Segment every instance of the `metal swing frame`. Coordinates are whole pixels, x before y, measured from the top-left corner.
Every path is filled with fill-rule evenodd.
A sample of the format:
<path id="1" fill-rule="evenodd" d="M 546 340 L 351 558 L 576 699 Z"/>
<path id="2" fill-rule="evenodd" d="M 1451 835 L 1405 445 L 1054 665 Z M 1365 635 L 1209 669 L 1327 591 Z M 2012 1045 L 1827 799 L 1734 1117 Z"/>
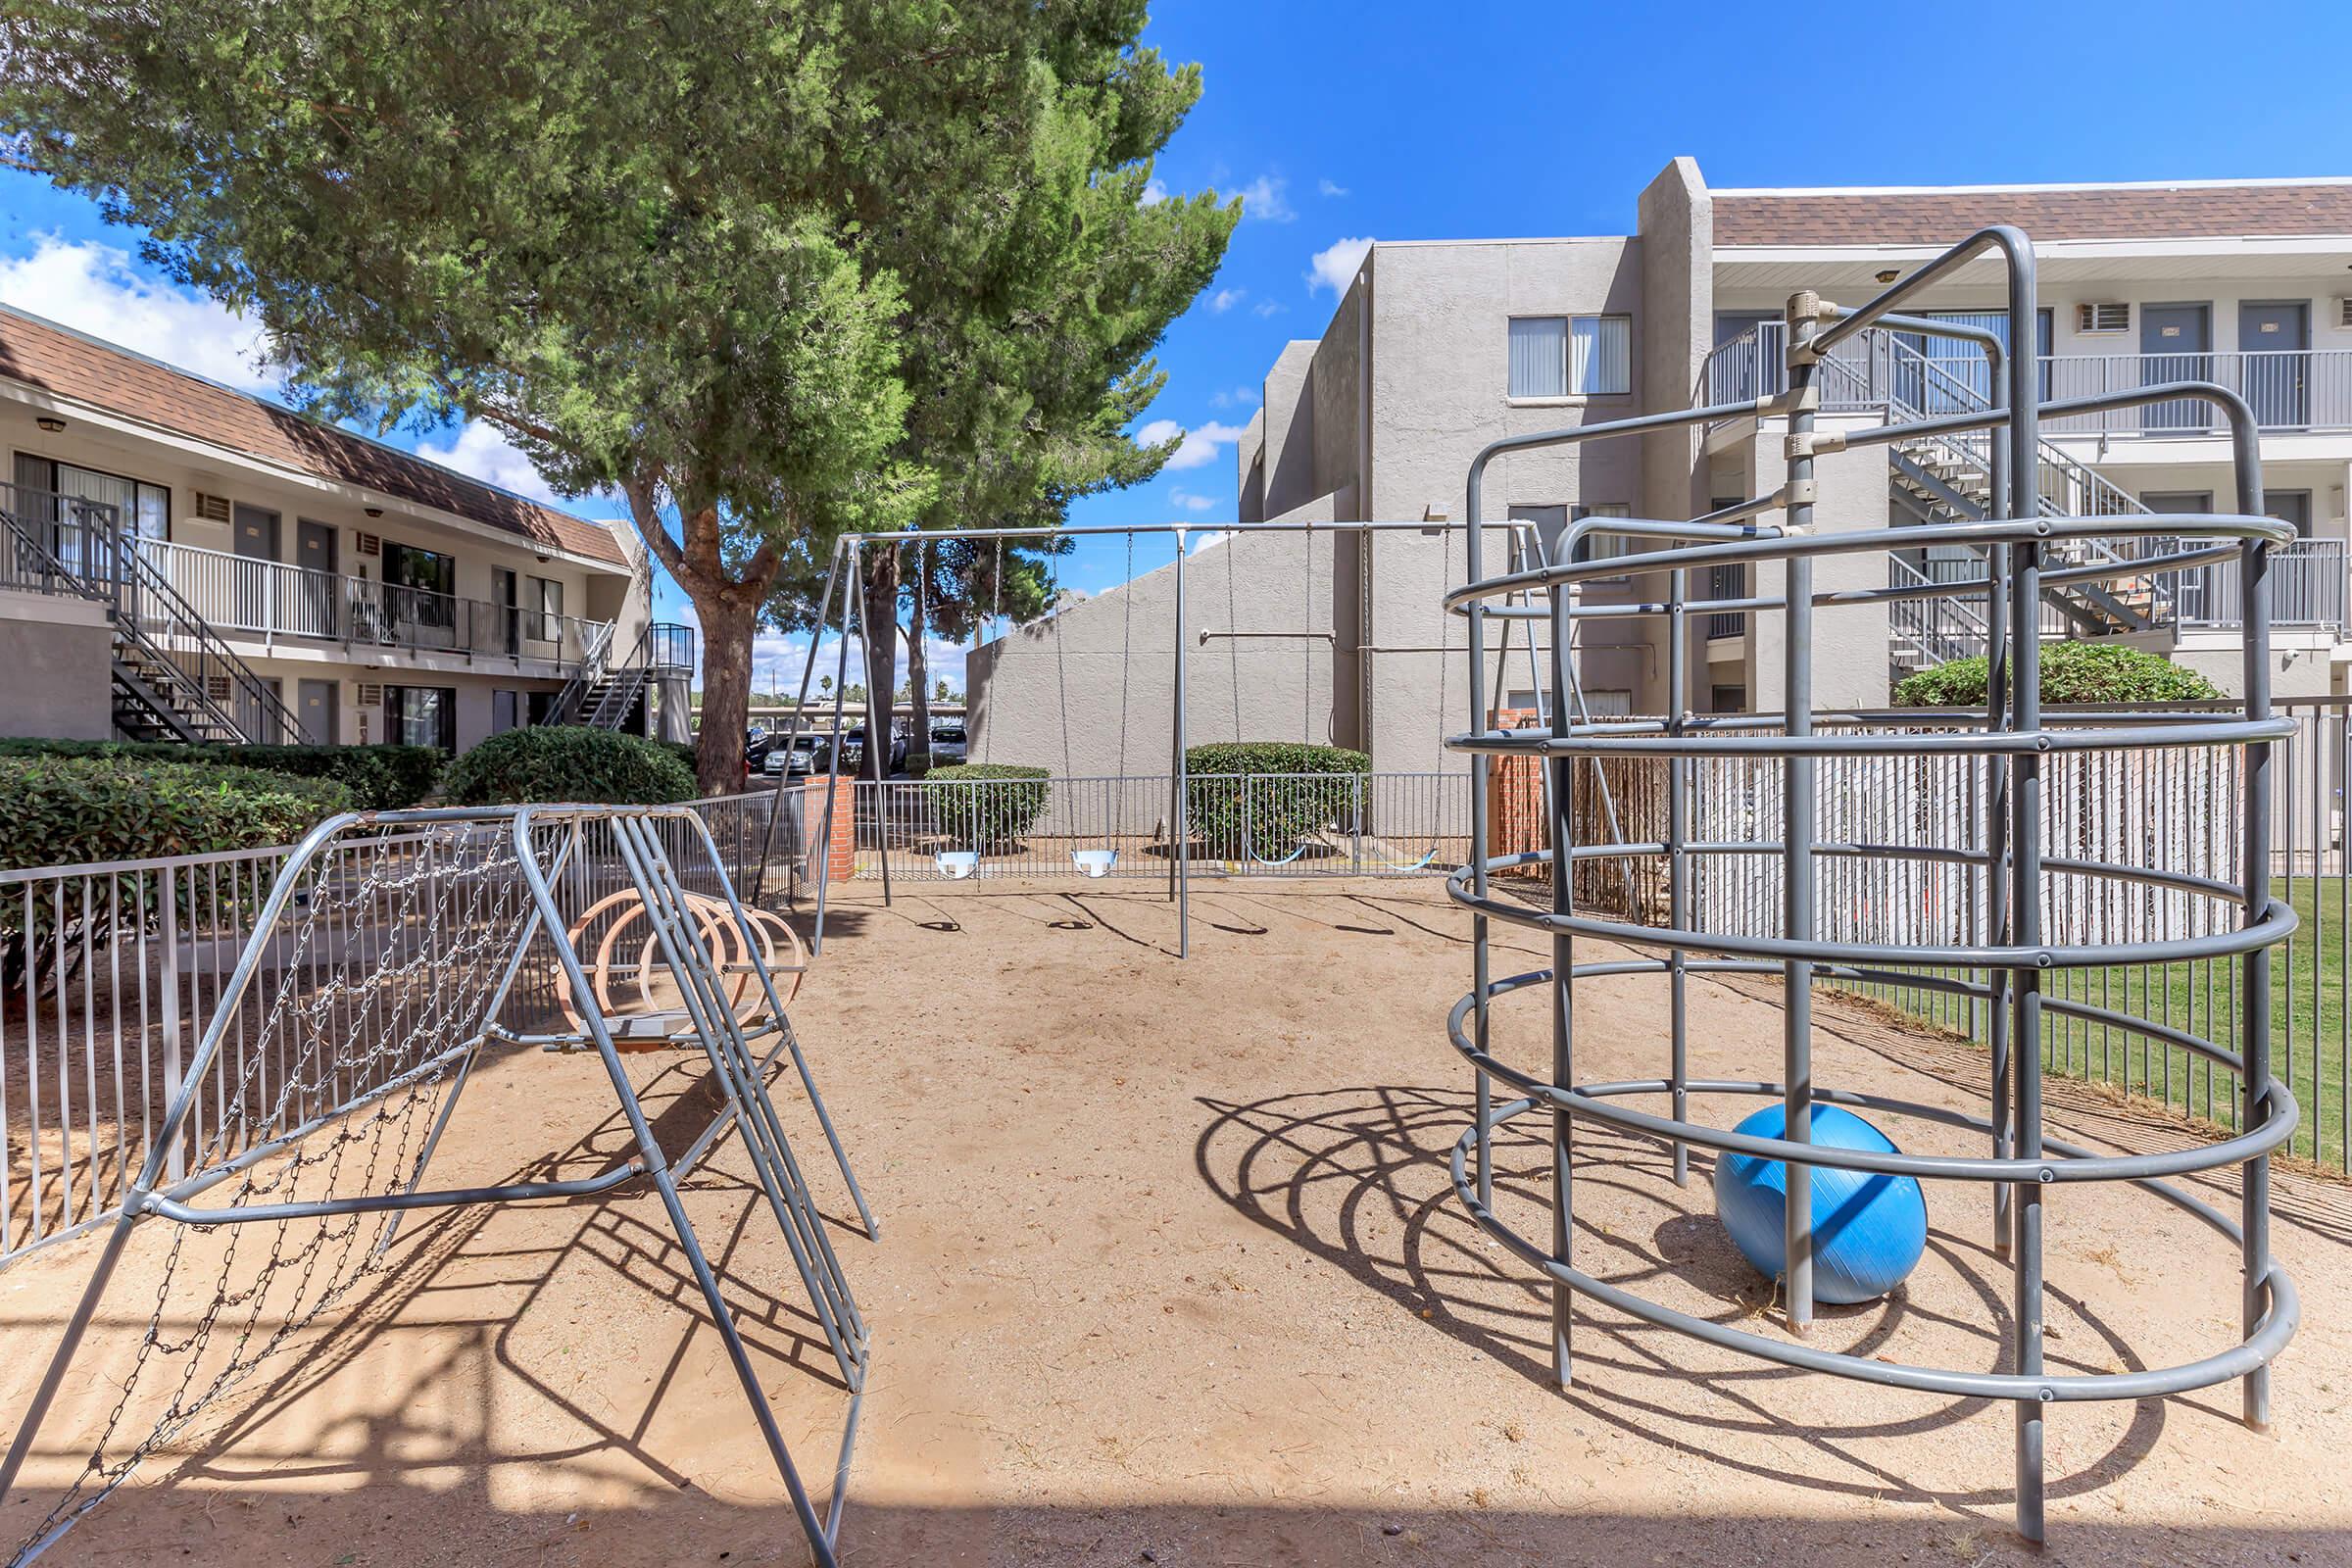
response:
<path id="1" fill-rule="evenodd" d="M 154 1220 L 202 1227 L 370 1213 L 428 1209 L 594 1196 L 642 1178 L 653 1184 L 818 1565 L 833 1568 L 871 1350 L 870 1337 L 765 1084 L 765 1071 L 789 1054 L 869 1239 L 879 1232 L 768 972 L 747 947 L 769 1008 L 764 1027 L 780 1037 L 765 1056 L 755 1055 L 745 1022 L 736 1016 L 657 824 L 688 824 L 747 946 L 752 930 L 706 823 L 687 807 L 524 807 L 502 808 L 432 808 L 346 813 L 316 826 L 287 857 L 217 1006 L 0 1468 L 0 1494 L 13 1487 L 136 1226 Z M 172 1181 L 167 1163 L 290 904 L 338 840 L 390 829 L 470 823 L 507 827 L 531 902 L 509 962 L 470 1037 L 446 1046 L 388 1082 L 227 1161 Z M 851 1396 L 834 1463 L 831 1497 L 822 1518 L 815 1510 L 677 1187 L 729 1130 L 737 1131 Z M 594 1050 L 604 1065 L 635 1147 L 636 1156 L 595 1177 L 453 1189 L 426 1188 L 429 1164 L 485 1045 L 504 1042 Z M 685 1005 L 658 1019 L 660 1038 L 703 1051 L 725 1105 L 682 1155 L 669 1159 L 649 1123 L 616 1043 L 633 1018 L 608 1019 L 566 928 L 554 888 L 586 832 L 604 828 L 647 911 Z M 397 1192 L 231 1207 L 204 1207 L 192 1200 L 337 1117 L 350 1115 L 420 1075 L 456 1063 L 455 1077 L 411 1169 Z M 578 1035 L 514 1036 L 495 1023 L 537 934 L 546 936 L 585 1027 Z M 112 1490 L 85 1499 L 16 1559 L 24 1564 L 46 1551 Z M 542 866 L 532 834 L 563 829 L 563 849 Z"/>

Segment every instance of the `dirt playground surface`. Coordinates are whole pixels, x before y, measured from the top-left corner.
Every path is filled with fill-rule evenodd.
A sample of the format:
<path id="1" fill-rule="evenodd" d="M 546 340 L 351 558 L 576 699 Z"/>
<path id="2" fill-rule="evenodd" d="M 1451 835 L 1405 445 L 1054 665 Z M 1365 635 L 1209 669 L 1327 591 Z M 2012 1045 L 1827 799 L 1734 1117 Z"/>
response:
<path id="1" fill-rule="evenodd" d="M 1196 892 L 1192 961 L 1173 960 L 1174 911 L 1148 891 L 904 890 L 891 909 L 863 883 L 841 906 L 794 1014 L 884 1231 L 863 1240 L 790 1082 L 777 1086 L 875 1342 L 842 1545 L 847 1564 L 1746 1565 L 2352 1563 L 2352 1188 L 2288 1173 L 2278 1178 L 2277 1253 L 2301 1283 L 2306 1322 L 2277 1370 L 2273 1431 L 2242 1428 L 2235 1385 L 2141 1405 L 2060 1405 L 2050 1413 L 2050 1545 L 2036 1558 L 2010 1534 L 2012 1409 L 1768 1368 L 1580 1304 L 1573 1391 L 1549 1386 L 1547 1294 L 1455 1204 L 1445 1167 L 1470 1110 L 1470 1075 L 1443 1039 L 1443 1016 L 1468 985 L 1467 922 L 1429 881 L 1257 883 Z M 641 1183 L 597 1199 L 422 1217 L 405 1226 L 388 1272 L 90 1516 L 46 1562 L 272 1565 L 800 1564 L 807 1549 L 656 1199 Z M 2066 1186 L 2049 1195 L 2051 1368 L 2094 1371 L 2193 1359 L 2235 1338 L 2237 1266 L 2223 1238 L 2144 1193 Z M 1592 1129 L 1577 1144 L 1581 1263 L 1665 1301 L 1780 1335 L 1776 1306 L 1712 1219 L 1704 1155 L 1678 1191 L 1659 1148 Z M 686 1194 L 804 1472 L 822 1497 L 848 1398 L 732 1142 Z M 1994 1369 L 2007 1360 L 2009 1276 L 1989 1251 L 1989 1196 L 1935 1186 L 1928 1257 L 1888 1302 L 1824 1311 L 1812 1343 L 1903 1361 Z M 514 1052 L 476 1073 L 433 1173 L 438 1184 L 591 1175 L 626 1152 L 595 1060 Z M 13 1544 L 80 1464 L 154 1303 L 146 1227 L 0 1525 Z M 1814 1052 L 1819 1082 L 1962 1106 L 1984 1068 L 1974 1052 L 1825 999 Z M 0 1271 L 0 1413 L 21 1409 L 96 1249 L 84 1240 Z M 1693 1071 L 1701 1076 L 1777 1077 L 1780 1014 L 1771 987 L 1691 982 Z M 1656 1077 L 1666 1066 L 1662 982 L 1628 978 L 1591 987 L 1577 1036 L 1587 1077 Z M 2053 1084 L 2053 1130 L 2108 1148 L 2167 1148 L 2184 1135 L 2157 1113 Z M 1545 1151 L 1516 1137 L 1501 1145 L 1497 1203 L 1524 1235 L 1544 1236 Z M 675 1057 L 641 1062 L 658 1132 L 675 1152 L 712 1108 Z M 1499 1004 L 1497 1038 L 1514 1061 L 1548 1059 L 1541 991 Z M 1978 1152 L 1930 1124 L 1884 1122 L 1905 1148 Z M 1499 975 L 1541 963 L 1537 938 L 1509 932 Z M 1719 1126 L 1748 1107 L 1702 1102 Z"/>

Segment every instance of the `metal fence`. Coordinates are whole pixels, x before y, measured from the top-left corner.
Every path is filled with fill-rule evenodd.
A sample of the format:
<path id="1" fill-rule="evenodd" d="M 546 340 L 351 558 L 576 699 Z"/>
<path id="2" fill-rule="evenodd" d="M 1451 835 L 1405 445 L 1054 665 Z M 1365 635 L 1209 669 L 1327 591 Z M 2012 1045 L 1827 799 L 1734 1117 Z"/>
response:
<path id="1" fill-rule="evenodd" d="M 2095 859 L 2236 883 L 2242 827 L 2242 752 L 2150 746 L 2120 754 L 2045 756 L 2044 935 L 2053 944 L 2207 936 L 2240 920 L 2232 900 L 2082 875 L 2068 864 Z M 2298 729 L 2273 752 L 2274 893 L 2296 908 L 2302 923 L 2274 957 L 2273 1059 L 2306 1111 L 2292 1152 L 2339 1170 L 2352 1169 L 2352 883 L 2345 857 L 2344 781 L 2352 771 L 2352 698 L 2281 701 Z M 1986 764 L 1983 759 L 1930 756 L 1820 759 L 1819 903 L 1824 940 L 1921 946 L 1977 943 L 1985 935 Z M 2151 1034 L 2068 1013 L 2067 1005 L 2119 1011 L 2163 1029 L 2185 1029 L 2235 1052 L 2240 960 L 2217 959 L 2053 973 L 2045 1068 L 2136 1094 L 2235 1131 L 2244 1113 L 2236 1076 Z M 1690 764 L 1693 917 L 1699 929 L 1747 937 L 1781 932 L 1782 764 L 1775 759 L 1709 759 Z M 1630 845 L 1625 861 L 1644 888 L 1662 876 L 1662 856 L 1640 848 L 1657 841 L 1642 824 L 1663 815 L 1668 776 L 1664 761 L 1617 761 L 1610 776 L 1622 832 L 1588 818 L 1580 839 Z M 1934 987 L 1938 978 L 1984 982 L 1983 971 L 1928 971 L 1835 983 L 1981 1043 L 1988 1039 L 1985 1002 Z M 1952 716 L 1925 714 L 1816 728 L 1917 729 L 1949 725 Z M 2051 722 L 2087 710 L 2048 708 Z M 1653 924 L 1664 920 L 1654 898 L 1645 906 Z"/>
<path id="2" fill-rule="evenodd" d="M 181 1068 L 211 1024 L 266 896 L 292 851 L 277 847 L 199 856 L 0 871 L 0 1261 L 112 1216 L 147 1153 L 149 1135 L 181 1086 Z M 784 889 L 800 874 L 802 805 L 798 791 L 762 791 L 696 802 L 730 880 L 748 896 L 769 841 L 769 811 L 781 810 L 766 885 Z M 534 1027 L 554 1012 L 557 979 L 552 949 L 541 935 L 524 956 L 507 1004 L 506 1022 L 519 1030 Z M 266 1038 L 257 1009 L 277 988 L 252 987 L 245 1006 L 230 1019 L 218 1072 L 222 1092 L 242 1081 L 252 1044 Z M 630 883 L 616 857 L 582 855 L 566 867 L 565 906 L 580 908 Z M 689 891 L 716 893 L 716 874 L 681 822 L 664 825 L 665 847 Z M 219 1129 L 210 1100 L 199 1098 L 186 1133 L 190 1149 L 226 1131 L 232 1150 L 260 1144 L 288 1130 L 274 1125 Z M 422 940 L 406 925 L 358 921 L 323 934 L 328 942 L 377 945 Z M 273 978 L 291 964 L 328 987 L 335 967 L 315 945 L 266 956 Z M 438 955 L 420 944 L 415 956 L 421 984 L 430 984 Z M 320 876 L 358 874 L 331 856 Z M 415 874 L 429 881 L 439 868 L 419 858 Z M 433 841 L 418 834 L 409 852 L 425 857 Z M 352 1028 L 380 1027 L 385 1019 L 347 1019 Z M 382 848 L 365 847 L 380 874 Z M 266 1085 L 272 1064 L 257 1067 Z"/>
<path id="3" fill-rule="evenodd" d="M 914 882 L 997 878 L 1168 878 L 1172 871 L 1171 784 L 1165 775 L 1020 779 L 934 779 L 858 784 L 856 878 Z M 1191 875 L 1377 876 L 1442 873 L 1459 867 L 1468 851 L 1469 782 L 1465 773 L 1192 775 L 1187 782 Z"/>

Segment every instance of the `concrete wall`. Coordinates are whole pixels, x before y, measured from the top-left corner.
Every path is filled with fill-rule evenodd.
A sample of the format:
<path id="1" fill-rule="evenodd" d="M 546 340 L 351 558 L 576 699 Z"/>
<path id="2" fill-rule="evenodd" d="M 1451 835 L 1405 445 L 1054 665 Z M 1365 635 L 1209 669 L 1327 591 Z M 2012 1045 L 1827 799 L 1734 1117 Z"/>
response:
<path id="1" fill-rule="evenodd" d="M 1171 767 L 1176 567 L 1172 561 L 1124 586 L 1075 603 L 971 651 L 965 663 L 971 708 L 970 760 L 1044 766 L 1062 777 L 1163 774 Z M 1190 744 L 1257 740 L 1353 745 L 1357 737 L 1334 725 L 1334 646 L 1329 634 L 1340 609 L 1334 597 L 1335 535 L 1322 532 L 1196 537 L 1185 564 L 1186 611 L 1182 634 Z M 1233 631 L 1276 633 L 1273 637 L 1237 639 L 1216 634 Z"/>
<path id="2" fill-rule="evenodd" d="M 1687 404 L 1712 346 L 1713 295 L 1712 202 L 1694 159 L 1675 158 L 1642 194 L 1637 204 L 1642 289 L 1641 387 L 1643 412 L 1664 412 Z M 1689 517 L 1708 510 L 1707 469 L 1699 455 L 1704 432 L 1692 426 L 1643 437 L 1643 493 L 1636 514 L 1656 518 Z M 1688 662 L 1689 686 L 1679 695 L 1665 689 L 1665 625 L 1649 621 L 1636 628 L 1652 651 L 1648 679 L 1637 691 L 1637 706 L 1643 711 L 1665 711 L 1677 706 L 1705 708 L 1705 653 L 1694 643 Z M 1639 597 L 1663 599 L 1670 580 L 1661 573 L 1637 578 L 1633 589 Z"/>
<path id="3" fill-rule="evenodd" d="M 1816 710 L 1885 707 L 1890 690 L 1887 615 L 1884 603 L 1814 608 L 1810 642 L 1813 705 Z M 1887 465 L 1884 448 L 1873 446 L 1816 458 L 1815 532 L 1823 534 L 1874 531 L 1886 527 L 1889 514 Z M 1751 710 L 1780 711 L 1789 644 L 1783 612 L 1750 612 L 1753 677 L 1748 690 Z M 1886 586 L 1888 568 L 1884 551 L 1875 549 L 1813 558 L 1815 593 Z M 1753 471 L 1774 482 L 1785 477 L 1785 463 L 1776 468 L 1786 431 L 1784 420 L 1767 420 L 1757 438 Z M 1759 595 L 1786 594 L 1786 566 L 1772 562 L 1753 573 Z M 1817 426 L 1824 431 L 1876 423 L 1875 417 L 1822 416 Z M 1764 514 L 1764 521 L 1786 524 L 1785 512 Z"/>
<path id="4" fill-rule="evenodd" d="M 0 685 L 0 737 L 88 740 L 111 739 L 110 632 L 103 608 L 85 600 L 0 591 L 0 668 L 8 672 Z"/>

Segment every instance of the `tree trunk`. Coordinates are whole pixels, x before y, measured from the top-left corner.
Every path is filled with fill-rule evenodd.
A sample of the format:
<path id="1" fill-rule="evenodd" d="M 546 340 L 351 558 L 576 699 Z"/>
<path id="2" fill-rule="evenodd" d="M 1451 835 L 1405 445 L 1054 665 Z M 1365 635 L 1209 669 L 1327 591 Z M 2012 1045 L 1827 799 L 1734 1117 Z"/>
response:
<path id="1" fill-rule="evenodd" d="M 927 628 L 927 582 L 919 565 L 911 584 L 909 620 L 906 630 L 906 658 L 912 711 L 910 751 L 918 750 L 928 753 L 931 748 L 931 703 L 926 646 Z"/>
<path id="2" fill-rule="evenodd" d="M 697 782 L 701 795 L 737 794 L 743 787 L 744 743 L 748 722 L 753 644 L 758 599 L 727 592 L 709 597 L 693 596 L 703 630 L 703 699 L 696 754 Z"/>
<path id="3" fill-rule="evenodd" d="M 861 772 L 877 781 L 887 778 L 891 746 L 893 702 L 895 698 L 901 556 L 898 547 L 873 551 L 865 556 L 859 622 L 867 685 L 866 742 Z"/>

